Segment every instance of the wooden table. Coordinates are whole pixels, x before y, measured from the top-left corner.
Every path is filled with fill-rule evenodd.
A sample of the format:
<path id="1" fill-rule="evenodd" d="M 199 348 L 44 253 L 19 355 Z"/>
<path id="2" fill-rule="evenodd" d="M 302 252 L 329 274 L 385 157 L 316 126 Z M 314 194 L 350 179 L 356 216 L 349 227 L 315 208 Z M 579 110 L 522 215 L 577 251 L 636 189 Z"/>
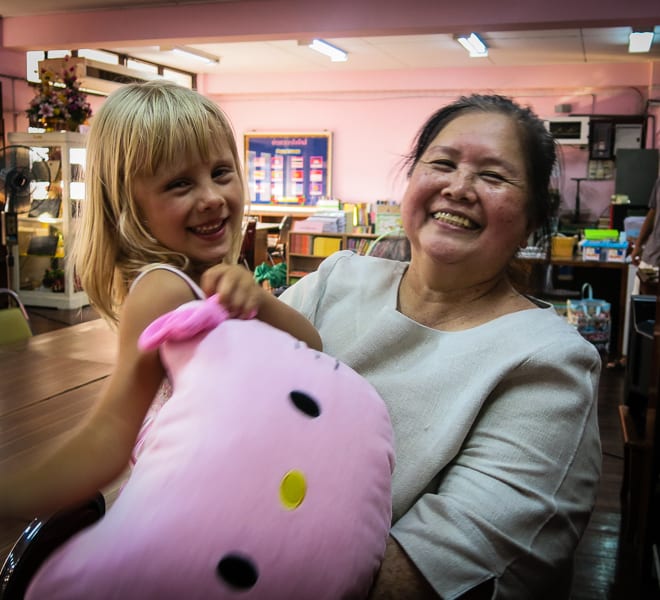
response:
<path id="1" fill-rule="evenodd" d="M 542 268 L 549 264 L 554 267 L 568 267 L 574 271 L 574 279 L 572 285 L 565 282 L 557 283 L 559 288 L 569 287 L 576 292 L 580 291 L 583 283 L 591 283 L 594 298 L 604 299 L 611 303 L 610 361 L 619 361 L 625 354 L 625 345 L 624 334 L 626 307 L 628 299 L 628 263 L 609 261 L 585 261 L 580 258 L 568 259 L 553 259 L 548 263 L 545 259 L 523 258 L 520 263 L 535 266 L 539 276 L 533 286 L 531 293 L 543 296 L 544 274 Z"/>
<path id="2" fill-rule="evenodd" d="M 112 371 L 116 349 L 115 335 L 102 318 L 35 336 L 24 343 L 0 347 L 0 467 L 35 457 L 60 437 L 73 429 L 89 411 L 100 394 L 106 379 Z M 5 557 L 26 523 L 14 522 L 0 522 L 0 561 L 4 561 Z"/>

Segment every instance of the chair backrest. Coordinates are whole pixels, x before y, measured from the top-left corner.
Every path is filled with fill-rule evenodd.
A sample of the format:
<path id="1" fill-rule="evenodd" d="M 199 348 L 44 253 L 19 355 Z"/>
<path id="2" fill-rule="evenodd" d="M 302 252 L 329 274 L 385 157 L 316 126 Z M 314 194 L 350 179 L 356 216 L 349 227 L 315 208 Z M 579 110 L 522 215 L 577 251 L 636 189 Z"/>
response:
<path id="1" fill-rule="evenodd" d="M 384 233 L 370 243 L 365 253 L 366 255 L 375 256 L 402 261 L 409 261 L 411 257 L 410 248 L 410 243 L 402 229 Z"/>
<path id="2" fill-rule="evenodd" d="M 33 577 L 50 554 L 76 533 L 97 521 L 105 514 L 105 499 L 99 491 L 93 498 L 77 506 L 59 512 L 45 519 L 34 519 L 22 533 L 8 555 L 0 572 L 0 600 L 15 600 L 23 598 Z"/>
<path id="3" fill-rule="evenodd" d="M 25 340 L 32 336 L 32 331 L 28 314 L 18 295 L 12 290 L 8 288 L 0 288 L 0 295 L 8 296 L 10 303 L 9 307 L 0 309 L 0 344 L 10 344 Z M 11 306 L 12 301 L 16 306 Z"/>
<path id="4" fill-rule="evenodd" d="M 254 262 L 256 231 L 257 220 L 249 219 L 245 224 L 243 230 L 243 238 L 240 252 L 238 262 L 244 264 L 249 270 L 253 271 L 255 267 Z"/>
<path id="5" fill-rule="evenodd" d="M 291 215 L 285 215 L 279 225 L 279 235 L 277 244 L 281 246 L 287 243 L 287 237 L 292 225 L 293 219 Z"/>

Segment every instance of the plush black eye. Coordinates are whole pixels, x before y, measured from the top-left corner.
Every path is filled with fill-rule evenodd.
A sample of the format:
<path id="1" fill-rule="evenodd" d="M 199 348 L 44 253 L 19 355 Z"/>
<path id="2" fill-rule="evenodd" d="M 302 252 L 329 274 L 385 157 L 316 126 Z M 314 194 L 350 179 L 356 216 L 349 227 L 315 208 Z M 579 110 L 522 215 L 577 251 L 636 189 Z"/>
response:
<path id="1" fill-rule="evenodd" d="M 239 589 L 247 589 L 253 587 L 258 579 L 258 572 L 251 560 L 237 554 L 228 554 L 219 561 L 217 568 L 217 572 L 220 578 L 230 586 Z"/>
<path id="2" fill-rule="evenodd" d="M 290 398 L 296 408 L 305 414 L 313 418 L 317 417 L 322 413 L 319 404 L 310 396 L 304 392 L 293 390 L 295 391 L 290 392 Z"/>

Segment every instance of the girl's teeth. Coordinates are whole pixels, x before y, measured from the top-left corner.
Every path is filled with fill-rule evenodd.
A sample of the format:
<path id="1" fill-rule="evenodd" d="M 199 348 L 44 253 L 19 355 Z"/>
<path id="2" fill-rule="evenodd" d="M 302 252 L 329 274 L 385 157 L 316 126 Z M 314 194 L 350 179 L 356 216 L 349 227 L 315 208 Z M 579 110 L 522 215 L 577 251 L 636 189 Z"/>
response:
<path id="1" fill-rule="evenodd" d="M 476 225 L 471 221 L 467 218 L 455 215 L 445 212 L 440 211 L 432 214 L 433 218 L 447 223 L 453 225 L 468 229 L 475 229 Z"/>
<path id="2" fill-rule="evenodd" d="M 219 230 L 222 224 L 215 224 L 213 225 L 209 225 L 201 226 L 193 228 L 194 233 L 203 234 L 201 235 L 213 233 Z"/>

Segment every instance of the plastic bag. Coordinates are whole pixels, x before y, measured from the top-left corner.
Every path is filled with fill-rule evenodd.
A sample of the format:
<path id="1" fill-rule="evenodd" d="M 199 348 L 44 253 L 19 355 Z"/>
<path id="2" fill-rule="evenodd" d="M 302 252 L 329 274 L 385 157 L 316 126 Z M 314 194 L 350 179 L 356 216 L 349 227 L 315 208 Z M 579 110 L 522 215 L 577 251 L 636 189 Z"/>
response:
<path id="1" fill-rule="evenodd" d="M 582 299 L 567 299 L 567 316 L 568 322 L 575 326 L 581 335 L 596 346 L 601 351 L 608 352 L 611 327 L 611 304 L 604 300 L 593 298 L 593 291 L 590 284 L 585 283 L 581 289 Z"/>

